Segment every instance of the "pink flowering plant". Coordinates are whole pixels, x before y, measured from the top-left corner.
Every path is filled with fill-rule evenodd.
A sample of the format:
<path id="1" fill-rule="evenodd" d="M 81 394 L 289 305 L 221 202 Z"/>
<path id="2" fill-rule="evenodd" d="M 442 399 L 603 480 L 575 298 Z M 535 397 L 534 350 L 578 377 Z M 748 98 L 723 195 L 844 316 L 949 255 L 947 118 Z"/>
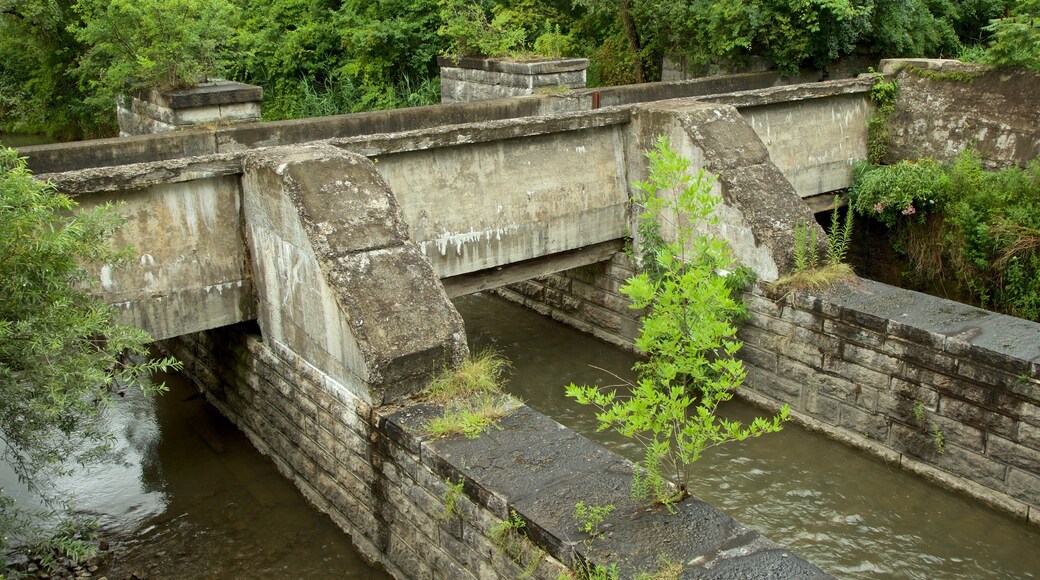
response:
<path id="1" fill-rule="evenodd" d="M 865 163 L 857 166 L 854 184 L 850 191 L 851 202 L 857 213 L 874 217 L 890 228 L 907 219 L 923 222 L 928 215 L 940 209 L 948 195 L 951 185 L 950 177 L 942 164 L 932 159 L 927 158 L 915 161 L 902 161 L 894 165 L 874 166 Z"/>

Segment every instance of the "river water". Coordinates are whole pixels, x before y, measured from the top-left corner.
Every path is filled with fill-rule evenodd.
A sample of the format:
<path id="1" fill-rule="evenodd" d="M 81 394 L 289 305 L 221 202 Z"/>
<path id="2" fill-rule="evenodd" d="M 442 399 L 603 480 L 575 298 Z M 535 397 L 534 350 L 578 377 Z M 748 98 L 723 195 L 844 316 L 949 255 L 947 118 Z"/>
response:
<path id="1" fill-rule="evenodd" d="M 1040 529 L 1003 515 L 965 497 L 939 489 L 920 478 L 789 423 L 781 433 L 717 448 L 699 461 L 691 492 L 841 578 L 1034 578 L 1040 576 Z M 522 307 L 491 296 L 475 295 L 456 300 L 475 348 L 495 348 L 514 363 L 510 391 L 533 408 L 636 462 L 643 452 L 628 439 L 597 430 L 592 408 L 577 404 L 563 395 L 566 383 L 609 385 L 620 382 L 610 372 L 627 378 L 635 356 Z M 752 406 L 734 401 L 723 410 L 728 417 L 749 420 L 757 412 Z"/>
<path id="2" fill-rule="evenodd" d="M 78 494 L 78 508 L 97 516 L 116 553 L 112 566 L 102 571 L 111 579 L 138 578 L 387 578 L 359 559 L 346 536 L 326 517 L 313 509 L 241 433 L 201 398 L 186 378 L 175 375 L 164 377 L 171 391 L 154 400 L 129 391 L 107 418 L 118 436 L 112 461 L 58 484 Z M 698 464 L 693 493 L 838 576 L 853 578 L 1032 578 L 1040 575 L 1040 531 L 796 426 L 788 424 L 782 433 L 710 451 Z M 534 408 L 631 459 L 638 460 L 642 452 L 627 439 L 597 432 L 592 411 L 563 396 L 565 383 L 610 384 L 618 380 L 596 366 L 624 376 L 635 359 L 632 354 L 493 296 L 475 295 L 457 300 L 474 348 L 495 347 L 513 362 L 510 390 Z M 724 410 L 732 417 L 750 418 L 756 410 L 736 402 Z M 16 488 L 0 474 L 0 486 Z"/>

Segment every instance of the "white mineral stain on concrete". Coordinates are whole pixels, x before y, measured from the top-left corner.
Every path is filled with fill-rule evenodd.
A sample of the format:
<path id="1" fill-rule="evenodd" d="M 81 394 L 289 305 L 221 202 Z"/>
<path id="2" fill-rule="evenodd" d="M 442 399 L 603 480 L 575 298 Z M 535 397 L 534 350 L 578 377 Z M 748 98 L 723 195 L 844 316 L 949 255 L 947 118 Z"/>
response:
<path id="1" fill-rule="evenodd" d="M 474 229 L 463 233 L 452 233 L 446 232 L 434 239 L 420 242 L 419 247 L 424 255 L 429 255 L 428 248 L 434 244 L 441 256 L 446 256 L 450 247 L 454 247 L 456 255 L 461 256 L 466 245 L 479 242 L 484 239 L 489 246 L 492 240 L 499 241 L 506 235 L 519 229 L 519 225 L 511 225 L 506 227 L 487 229 L 478 231 Z"/>

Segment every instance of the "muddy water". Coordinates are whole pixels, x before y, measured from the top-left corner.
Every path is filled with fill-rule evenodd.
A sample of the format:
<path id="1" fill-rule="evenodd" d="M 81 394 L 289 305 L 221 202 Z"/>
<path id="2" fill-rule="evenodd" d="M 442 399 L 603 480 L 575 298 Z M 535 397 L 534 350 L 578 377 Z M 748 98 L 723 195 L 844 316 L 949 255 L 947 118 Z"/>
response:
<path id="1" fill-rule="evenodd" d="M 840 577 L 913 578 L 1032 578 L 1040 576 L 1040 531 L 961 496 L 939 489 L 919 478 L 790 424 L 782 433 L 713 450 L 698 463 L 693 493 Z M 634 356 L 516 305 L 492 297 L 476 294 L 455 302 L 467 323 L 471 343 L 478 348 L 492 345 L 508 357 L 514 364 L 510 390 L 534 408 L 631 459 L 638 460 L 642 452 L 626 439 L 597 431 L 592 411 L 564 397 L 562 386 L 568 382 L 611 385 L 619 380 L 594 366 L 625 376 Z M 724 412 L 733 418 L 752 418 L 755 408 L 734 402 Z"/>
<path id="2" fill-rule="evenodd" d="M 112 460 L 56 484 L 77 494 L 77 509 L 96 515 L 115 555 L 112 565 L 101 571 L 111 580 L 128 578 L 135 574 L 141 578 L 197 578 L 220 579 L 266 578 L 337 578 L 382 579 L 389 577 L 364 563 L 350 545 L 350 540 L 328 518 L 310 506 L 269 460 L 259 454 L 241 433 L 200 397 L 184 376 L 163 377 L 171 391 L 154 400 L 131 392 L 105 417 L 117 436 Z"/>

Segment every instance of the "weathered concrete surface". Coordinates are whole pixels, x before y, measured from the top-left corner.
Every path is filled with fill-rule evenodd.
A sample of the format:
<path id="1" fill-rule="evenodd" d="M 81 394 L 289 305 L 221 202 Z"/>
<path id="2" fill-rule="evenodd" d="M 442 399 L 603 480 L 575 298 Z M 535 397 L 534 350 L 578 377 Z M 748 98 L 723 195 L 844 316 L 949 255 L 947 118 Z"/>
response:
<path id="1" fill-rule="evenodd" d="M 526 521 L 525 534 L 553 558 L 572 566 L 584 561 L 603 566 L 617 564 L 621 578 L 631 578 L 641 573 L 655 574 L 663 557 L 682 566 L 681 578 L 824 578 L 829 577 L 817 567 L 773 543 L 709 505 L 692 498 L 678 505 L 674 514 L 663 508 L 651 508 L 634 502 L 630 496 L 632 464 L 525 406 L 501 421 L 497 428 L 473 440 L 460 437 L 434 439 L 422 433 L 422 423 L 432 413 L 428 405 L 420 404 L 378 411 L 380 431 L 402 448 L 418 450 L 422 462 L 448 481 L 461 482 L 468 498 L 505 518 L 513 510 Z M 579 500 L 591 505 L 615 504 L 616 508 L 600 526 L 607 533 L 591 542 L 573 520 L 574 506 Z"/>
<path id="2" fill-rule="evenodd" d="M 894 113 L 889 120 L 890 135 L 888 162 L 928 157 L 944 160 L 952 160 L 967 146 L 973 147 L 981 154 L 984 164 L 991 168 L 1023 165 L 1040 155 L 1040 117 L 1037 113 L 1036 95 L 1040 92 L 1040 73 L 1021 69 L 995 69 L 947 60 L 908 59 L 883 61 L 883 71 L 894 72 L 899 89 Z"/>
<path id="3" fill-rule="evenodd" d="M 853 165 L 867 158 L 867 125 L 874 108 L 868 96 L 873 81 L 869 78 L 778 87 L 765 91 L 748 91 L 705 97 L 699 100 L 736 106 L 768 150 L 770 159 L 791 183 L 800 197 L 806 198 L 847 188 L 851 185 Z"/>
<path id="4" fill-rule="evenodd" d="M 395 194 L 413 238 L 441 277 L 449 277 L 526 260 L 621 238 L 626 234 L 628 204 L 622 126 L 573 123 L 597 115 L 586 114 L 580 117 L 548 120 L 517 120 L 488 125 L 464 125 L 446 132 L 421 132 L 392 139 L 373 152 L 371 143 L 343 144 L 357 147 L 373 156 L 376 168 Z M 479 136 L 500 129 L 515 137 L 486 142 Z M 555 126 L 556 131 L 542 132 L 545 124 Z M 610 121 L 616 117 L 606 112 L 600 115 Z"/>
<path id="5" fill-rule="evenodd" d="M 561 88 L 574 89 L 586 87 L 586 71 L 589 63 L 588 59 L 575 58 L 522 62 L 466 57 L 455 58 L 438 57 L 441 81 L 441 103 L 466 102 L 532 94 L 540 88 Z"/>
<path id="6" fill-rule="evenodd" d="M 285 346 L 335 379 L 370 404 L 383 404 L 420 389 L 432 371 L 456 365 L 467 352 L 461 318 L 452 306 L 429 262 L 407 237 L 407 229 L 393 196 L 368 159 L 327 145 L 265 150 L 247 158 L 244 179 L 246 233 L 257 285 L 260 325 L 266 339 Z"/>
<path id="7" fill-rule="evenodd" d="M 127 223 L 112 240 L 117 247 L 133 246 L 133 261 L 125 266 L 96 268 L 91 273 L 100 282 L 97 288 L 104 300 L 118 308 L 122 321 L 146 329 L 156 340 L 253 319 L 255 315 L 252 280 L 242 238 L 239 182 L 236 176 L 222 176 L 182 183 L 164 184 L 78 197 L 78 201 L 85 210 L 109 202 L 121 204 Z M 68 182 L 58 181 L 61 190 L 75 192 Z"/>
<path id="8" fill-rule="evenodd" d="M 181 157 L 246 151 L 250 149 L 364 135 L 408 131 L 447 125 L 586 111 L 593 109 L 596 102 L 602 107 L 628 105 L 645 102 L 763 89 L 786 83 L 775 72 L 732 75 L 685 81 L 573 90 L 567 93 L 500 99 L 295 120 L 244 124 L 227 127 L 187 130 L 164 134 L 25 147 L 18 150 L 28 157 L 29 168 L 38 174 L 64 172 L 86 168 L 163 161 Z"/>
<path id="9" fill-rule="evenodd" d="M 634 132 L 637 136 L 629 146 L 648 150 L 658 134 L 668 136 L 675 152 L 691 161 L 691 172 L 703 168 L 719 177 L 712 190 L 724 200 L 715 211 L 720 223 L 707 226 L 705 232 L 727 241 L 738 262 L 753 269 L 761 280 L 774 280 L 793 266 L 794 226 L 805 223 L 818 228 L 811 212 L 779 169 L 771 160 L 764 144 L 744 118 L 731 106 L 701 103 L 691 100 L 672 100 L 637 107 L 633 113 Z M 645 164 L 630 168 L 631 180 L 643 179 L 647 171 Z M 666 237 L 672 235 L 666 218 L 662 232 Z M 629 160 L 639 159 L 640 151 L 629 151 Z M 825 239 L 821 229 L 819 239 Z"/>
<path id="10" fill-rule="evenodd" d="M 194 87 L 169 91 L 151 90 L 117 102 L 117 116 L 121 137 L 170 132 L 205 124 L 222 125 L 244 122 L 259 121 L 261 116 L 262 87 L 223 80 L 213 80 Z"/>

